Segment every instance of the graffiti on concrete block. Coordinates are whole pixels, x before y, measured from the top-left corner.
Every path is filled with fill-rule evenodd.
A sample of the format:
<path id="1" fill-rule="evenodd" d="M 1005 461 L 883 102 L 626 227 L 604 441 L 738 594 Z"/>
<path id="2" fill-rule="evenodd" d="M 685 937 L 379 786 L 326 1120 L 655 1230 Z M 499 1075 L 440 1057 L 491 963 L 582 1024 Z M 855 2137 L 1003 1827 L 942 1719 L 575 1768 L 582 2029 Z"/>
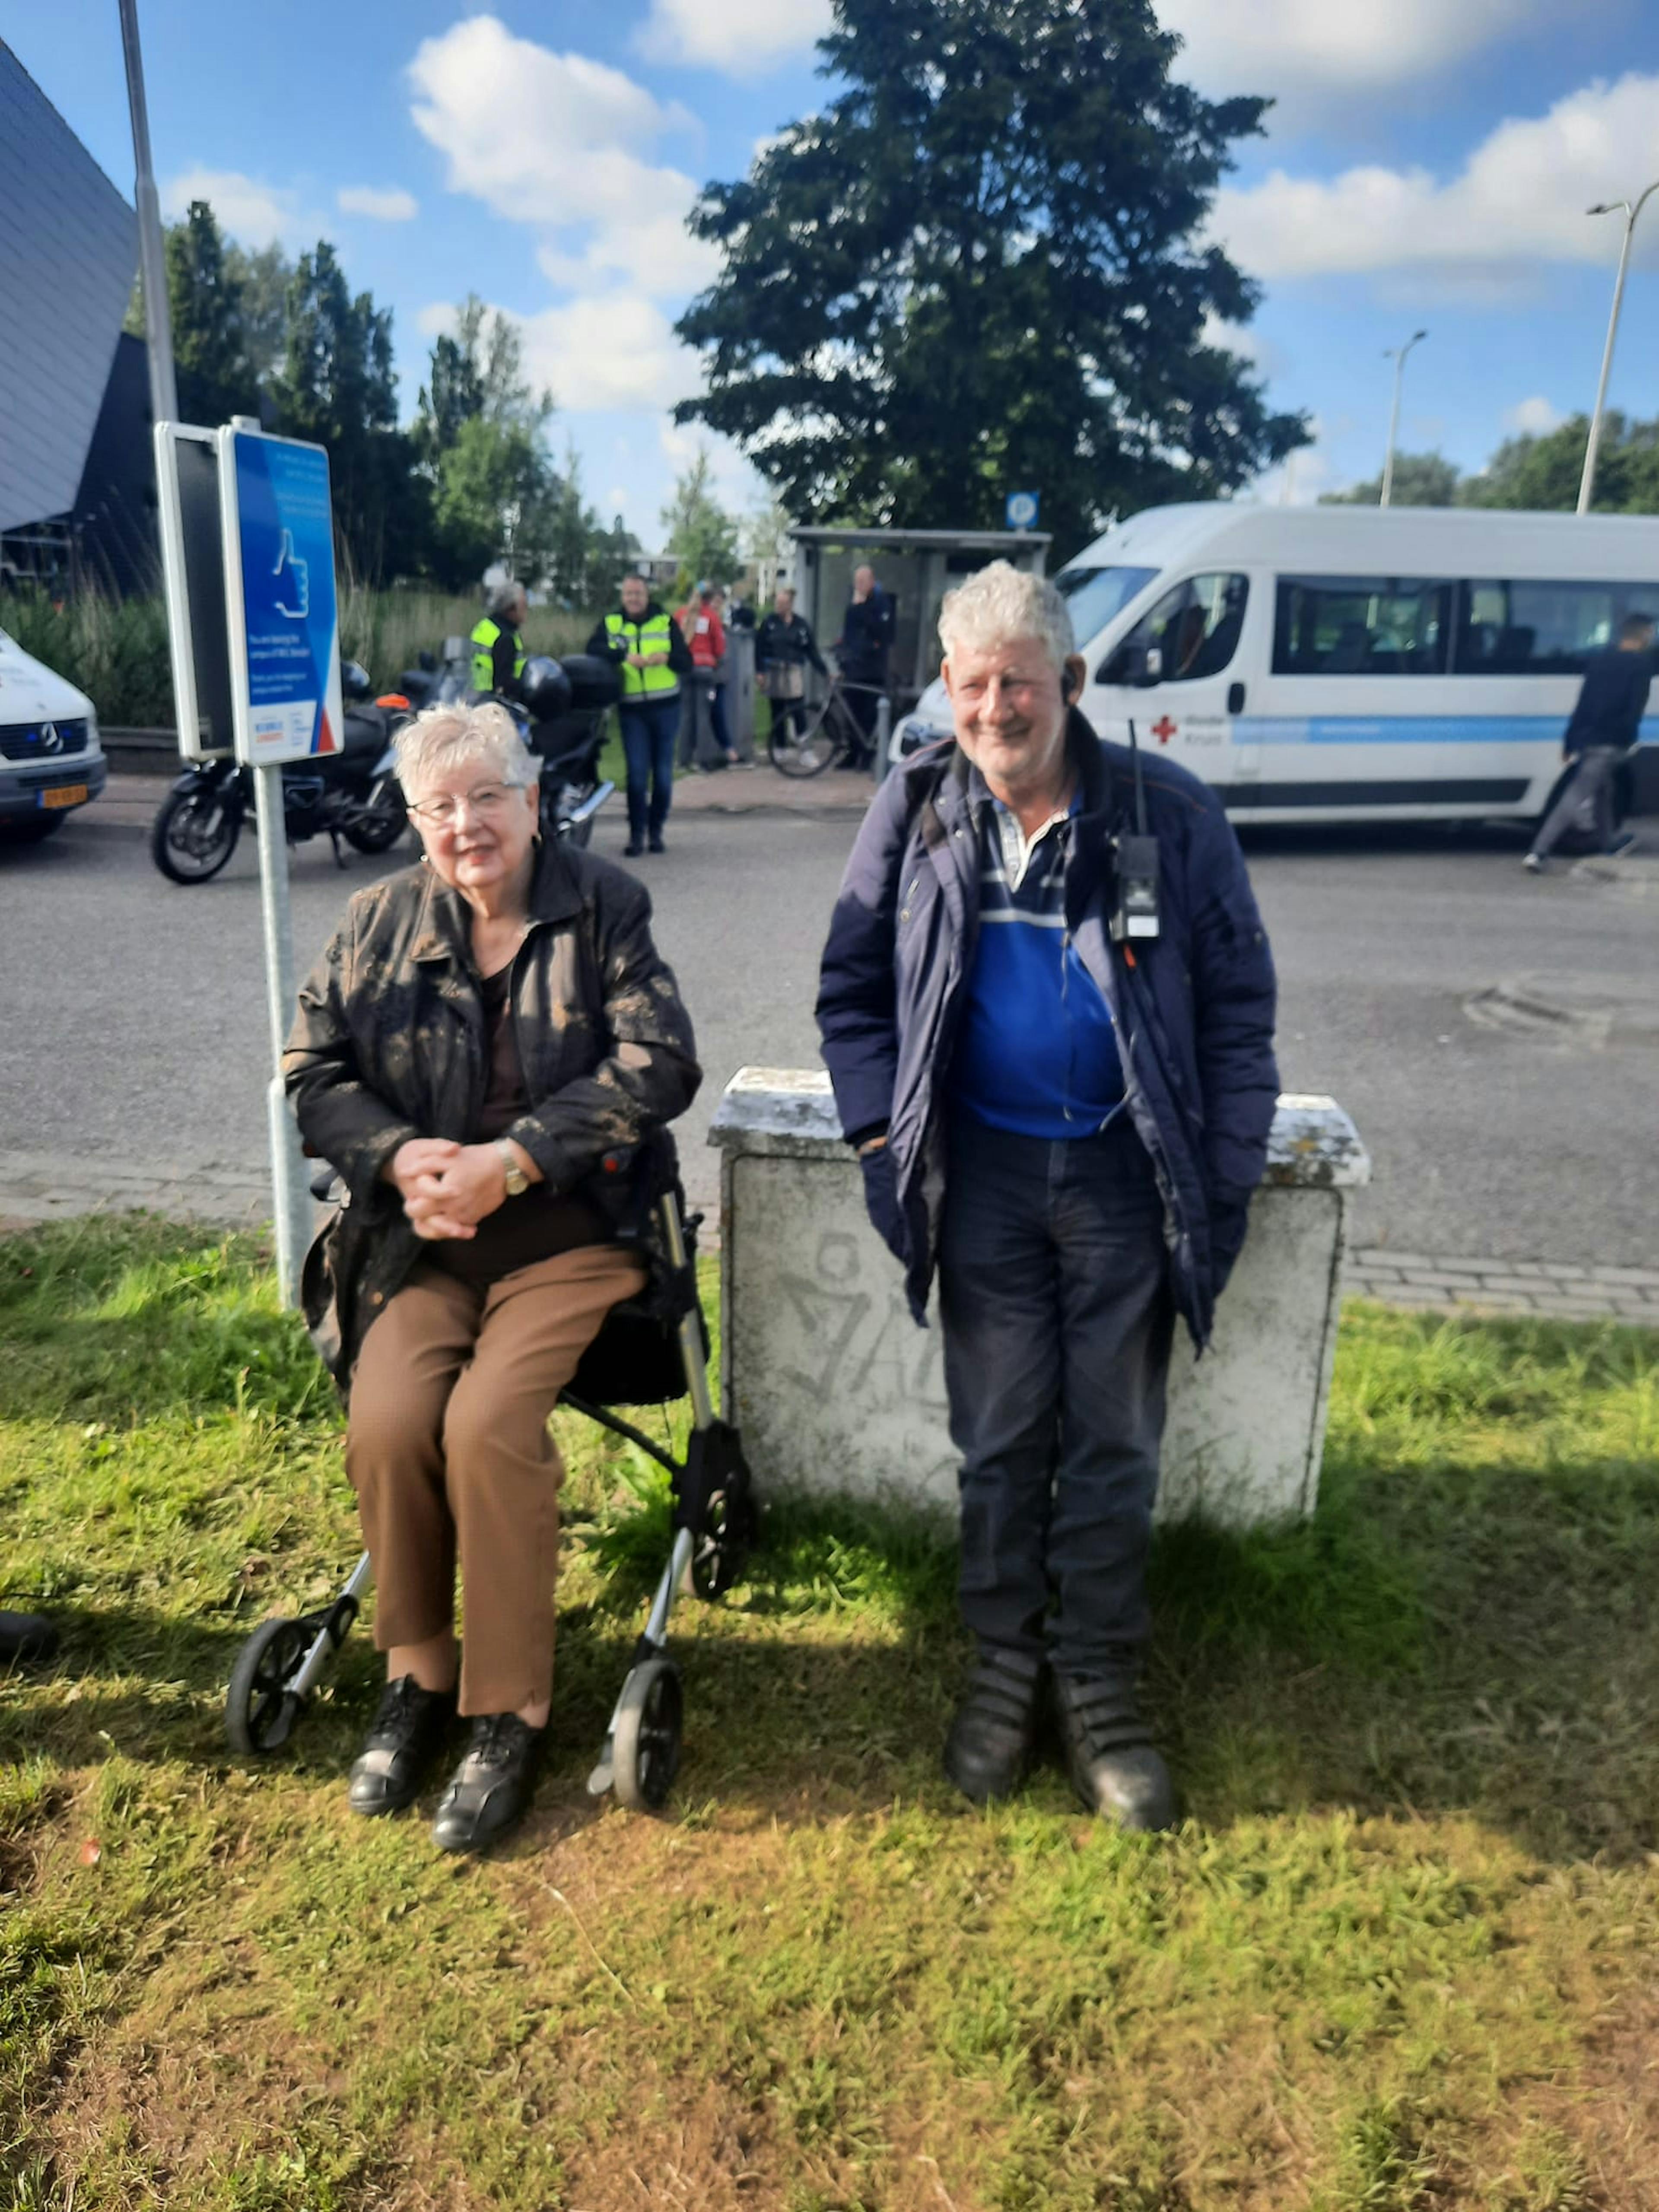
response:
<path id="1" fill-rule="evenodd" d="M 866 1415 L 918 1411 L 943 1415 L 945 1401 L 939 1329 L 918 1330 L 910 1316 L 896 1265 L 866 1236 L 826 1229 L 818 1237 L 809 1273 L 784 1272 L 775 1279 L 778 1305 L 769 1319 L 783 1382 L 821 1401 L 836 1395 Z"/>

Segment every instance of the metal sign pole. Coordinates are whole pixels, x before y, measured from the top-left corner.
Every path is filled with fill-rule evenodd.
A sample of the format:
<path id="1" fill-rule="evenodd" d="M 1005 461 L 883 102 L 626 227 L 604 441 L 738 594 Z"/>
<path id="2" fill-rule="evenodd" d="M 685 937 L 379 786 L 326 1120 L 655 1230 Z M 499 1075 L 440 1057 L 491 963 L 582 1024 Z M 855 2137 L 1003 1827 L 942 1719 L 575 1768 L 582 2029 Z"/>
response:
<path id="1" fill-rule="evenodd" d="M 146 325 L 152 416 L 155 423 L 177 422 L 178 413 L 163 237 L 152 163 L 136 0 L 118 0 L 136 166 L 135 201 L 138 222 L 143 295 Z"/>
<path id="2" fill-rule="evenodd" d="M 248 418 L 238 418 L 219 434 L 220 485 L 228 642 L 237 756 L 254 778 L 271 1072 L 266 1096 L 277 1265 L 283 1302 L 296 1306 L 312 1221 L 299 1132 L 287 1103 L 281 1060 L 295 1000 L 282 764 L 337 749 L 343 727 L 331 506 L 326 455 L 299 441 L 265 438 Z"/>
<path id="3" fill-rule="evenodd" d="M 304 1159 L 297 1126 L 288 1106 L 281 1061 L 296 1000 L 282 769 L 280 763 L 256 767 L 256 821 L 261 886 L 261 912 L 272 1073 L 266 1091 L 277 1271 L 283 1304 L 299 1306 L 301 1271 L 311 1234 L 311 1212 Z"/>

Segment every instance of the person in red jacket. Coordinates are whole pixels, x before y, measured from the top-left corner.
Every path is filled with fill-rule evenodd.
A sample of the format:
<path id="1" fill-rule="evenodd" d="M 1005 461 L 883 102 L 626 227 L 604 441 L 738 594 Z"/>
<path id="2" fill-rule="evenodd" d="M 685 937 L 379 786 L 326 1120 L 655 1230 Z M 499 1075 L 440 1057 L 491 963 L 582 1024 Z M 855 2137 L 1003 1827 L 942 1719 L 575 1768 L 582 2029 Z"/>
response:
<path id="1" fill-rule="evenodd" d="M 716 588 L 711 580 L 704 580 L 696 584 L 695 599 L 678 611 L 676 618 L 690 647 L 695 671 L 694 680 L 708 696 L 710 721 L 715 742 L 728 765 L 737 765 L 739 757 L 732 741 L 725 712 L 724 689 L 720 673 L 726 653 L 725 629 L 718 611 Z M 687 761 L 695 758 L 696 738 L 695 718 L 689 718 L 682 739 Z"/>

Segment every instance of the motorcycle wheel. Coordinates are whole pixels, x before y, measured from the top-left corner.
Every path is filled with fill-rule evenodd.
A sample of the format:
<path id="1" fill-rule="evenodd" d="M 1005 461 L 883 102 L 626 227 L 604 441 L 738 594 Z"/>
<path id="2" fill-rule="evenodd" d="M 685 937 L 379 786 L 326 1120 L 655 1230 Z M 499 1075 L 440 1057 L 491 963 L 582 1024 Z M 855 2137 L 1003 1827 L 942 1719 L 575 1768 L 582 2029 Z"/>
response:
<path id="1" fill-rule="evenodd" d="M 371 793 L 366 806 L 373 811 L 373 818 L 361 819 L 344 828 L 343 833 L 347 842 L 360 853 L 374 856 L 388 851 L 404 834 L 409 824 L 404 794 L 395 780 L 387 776 Z"/>
<path id="2" fill-rule="evenodd" d="M 241 825 L 240 809 L 227 804 L 222 796 L 204 789 L 170 793 L 155 816 L 150 833 L 150 854 L 159 870 L 175 884 L 191 884 L 209 881 L 226 866 L 236 848 Z"/>

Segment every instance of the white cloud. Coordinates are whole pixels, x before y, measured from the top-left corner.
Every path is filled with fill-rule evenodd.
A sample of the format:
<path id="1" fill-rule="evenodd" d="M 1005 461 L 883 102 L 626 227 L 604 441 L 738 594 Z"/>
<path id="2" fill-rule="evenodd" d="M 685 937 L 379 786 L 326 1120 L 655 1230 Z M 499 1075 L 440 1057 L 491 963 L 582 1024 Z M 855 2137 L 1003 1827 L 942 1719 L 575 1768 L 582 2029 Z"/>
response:
<path id="1" fill-rule="evenodd" d="M 1540 0 L 1164 0 L 1158 11 L 1161 24 L 1187 41 L 1177 73 L 1210 93 L 1270 94 L 1294 112 L 1365 96 L 1419 80 L 1467 58 L 1498 37 L 1510 38 L 1540 10 Z"/>
<path id="2" fill-rule="evenodd" d="M 710 465 L 710 488 L 716 501 L 729 512 L 741 515 L 767 495 L 764 481 L 734 442 L 700 424 L 679 425 L 669 419 L 659 425 L 660 448 L 675 477 L 687 470 L 700 451 L 707 453 Z"/>
<path id="3" fill-rule="evenodd" d="M 191 201 L 207 201 L 223 230 L 245 246 L 258 248 L 277 241 L 290 241 L 307 227 L 292 190 L 270 185 L 237 172 L 211 170 L 198 166 L 173 179 L 161 191 L 162 213 L 169 222 L 182 218 Z"/>
<path id="4" fill-rule="evenodd" d="M 1397 270 L 1432 270 L 1486 287 L 1526 279 L 1541 261 L 1611 262 L 1620 234 L 1613 218 L 1587 218 L 1584 210 L 1650 173 L 1659 130 L 1659 77 L 1629 74 L 1613 85 L 1598 80 L 1563 98 L 1545 116 L 1504 120 L 1476 149 L 1458 177 L 1443 183 L 1425 167 L 1357 167 L 1326 180 L 1276 171 L 1255 187 L 1224 187 L 1218 195 L 1210 228 L 1251 275 L 1277 279 Z"/>
<path id="5" fill-rule="evenodd" d="M 724 5 L 712 6 L 708 0 L 653 0 L 651 14 L 635 36 L 635 51 L 652 58 L 714 69 L 732 77 L 750 78 L 763 75 L 785 59 L 806 52 L 831 27 L 831 0 L 724 0 Z"/>
<path id="6" fill-rule="evenodd" d="M 667 317 L 655 302 L 638 294 L 615 289 L 574 299 L 527 316 L 501 309 L 522 335 L 525 376 L 535 387 L 550 387 L 561 416 L 616 409 L 662 411 L 698 391 L 701 381 L 698 358 L 676 337 Z M 416 313 L 416 328 L 429 339 L 453 330 L 456 310 L 451 303 L 431 303 Z"/>
<path id="7" fill-rule="evenodd" d="M 413 220 L 419 213 L 418 201 L 404 189 L 361 186 L 343 188 L 337 193 L 337 205 L 342 212 L 380 221 L 399 222 Z"/>
<path id="8" fill-rule="evenodd" d="M 421 44 L 410 70 L 416 125 L 447 158 L 450 188 L 476 197 L 501 216 L 544 232 L 543 264 L 557 283 L 574 284 L 615 271 L 652 296 L 684 295 L 703 282 L 710 260 L 683 229 L 697 188 L 690 176 L 650 158 L 661 137 L 696 128 L 694 118 L 677 104 L 665 106 L 625 74 L 578 53 L 562 53 L 513 35 L 494 17 L 481 15 Z"/>
<path id="9" fill-rule="evenodd" d="M 1544 395 L 1534 395 L 1523 399 L 1505 411 L 1503 419 L 1504 428 L 1510 433 L 1523 435 L 1546 435 L 1558 427 L 1565 417 Z"/>

